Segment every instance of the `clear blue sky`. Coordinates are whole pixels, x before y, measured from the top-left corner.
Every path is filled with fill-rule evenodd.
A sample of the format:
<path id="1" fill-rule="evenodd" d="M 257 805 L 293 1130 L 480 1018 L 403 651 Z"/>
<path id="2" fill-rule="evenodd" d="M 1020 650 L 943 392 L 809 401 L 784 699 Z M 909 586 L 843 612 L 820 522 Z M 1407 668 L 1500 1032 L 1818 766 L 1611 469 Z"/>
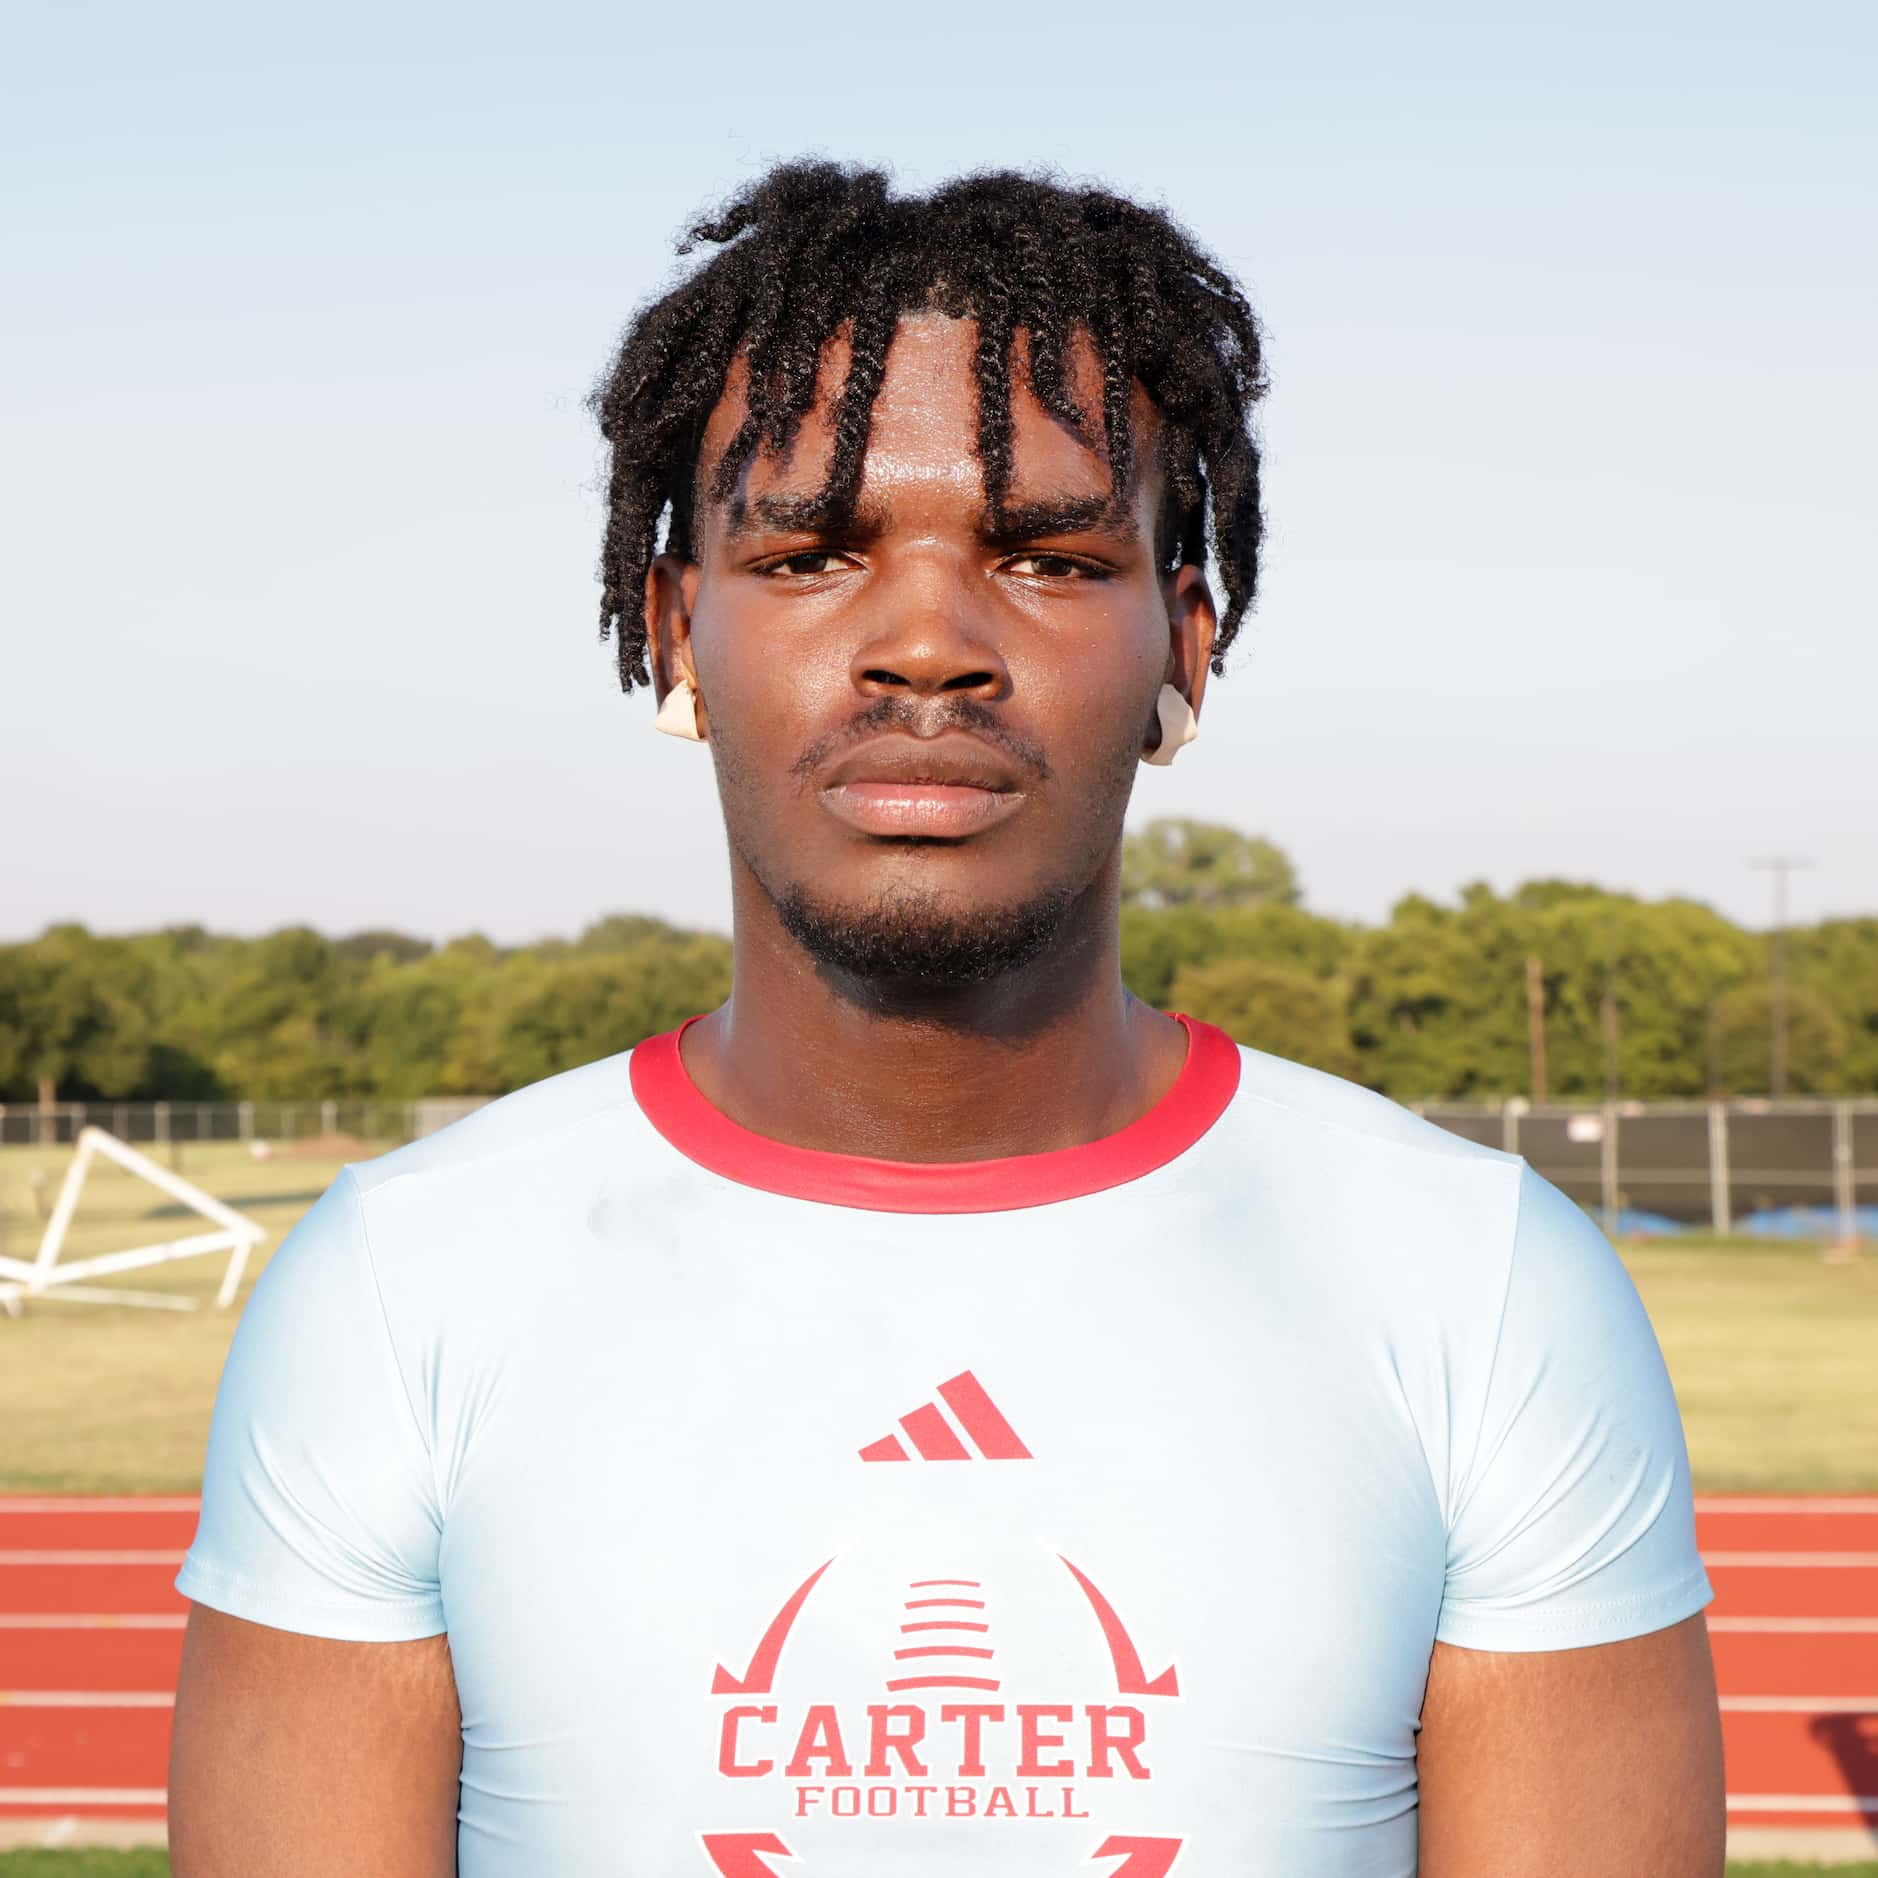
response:
<path id="1" fill-rule="evenodd" d="M 290 921 L 530 937 L 621 907 L 721 925 L 728 896 L 707 758 L 652 731 L 649 697 L 620 698 L 594 636 L 597 448 L 581 401 L 630 309 L 663 280 L 681 220 L 772 158 L 811 150 L 890 163 L 910 185 L 983 163 L 1046 163 L 1167 201 L 1245 280 L 1272 334 L 1269 579 L 1198 741 L 1171 770 L 1143 772 L 1135 812 L 1211 814 L 1272 835 L 1296 855 L 1313 905 L 1377 919 L 1400 892 L 1558 873 L 1701 897 L 1760 923 L 1768 892 L 1750 857 L 1797 851 L 1796 916 L 1878 908 L 1878 623 L 1873 616 L 1876 10 L 1865 4 L 1304 5 L 717 7 L 16 4 L 0 28 L 6 536 L 0 567 L 0 936 L 71 916 L 111 930 L 189 918 L 247 932 Z"/>

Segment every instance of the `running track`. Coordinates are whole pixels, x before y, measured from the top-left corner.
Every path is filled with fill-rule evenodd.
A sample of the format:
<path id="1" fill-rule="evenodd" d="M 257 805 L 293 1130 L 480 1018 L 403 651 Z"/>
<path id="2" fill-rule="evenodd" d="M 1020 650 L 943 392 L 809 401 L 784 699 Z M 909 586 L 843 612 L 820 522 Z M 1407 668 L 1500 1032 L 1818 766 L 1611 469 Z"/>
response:
<path id="1" fill-rule="evenodd" d="M 160 1833 L 171 1709 L 186 1606 L 170 1585 L 197 1518 L 194 1498 L 87 1499 L 0 1499 L 0 1844 L 38 1833 L 26 1821 L 43 1821 L 56 1838 L 60 1819 L 122 1823 L 126 1837 Z M 1805 1839 L 1864 1846 L 1878 1826 L 1878 1498 L 1717 1497 L 1697 1500 L 1699 1539 L 1717 1595 L 1708 1612 L 1722 1697 L 1731 1832 L 1739 1849 L 1755 1849 L 1772 1828 L 1805 1829 Z"/>

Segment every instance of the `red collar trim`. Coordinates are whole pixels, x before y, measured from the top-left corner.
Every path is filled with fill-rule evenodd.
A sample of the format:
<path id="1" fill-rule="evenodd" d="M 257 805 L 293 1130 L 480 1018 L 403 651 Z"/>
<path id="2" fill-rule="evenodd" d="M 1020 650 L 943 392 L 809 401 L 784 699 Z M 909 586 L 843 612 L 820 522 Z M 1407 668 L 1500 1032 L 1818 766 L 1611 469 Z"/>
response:
<path id="1" fill-rule="evenodd" d="M 1176 1013 L 1188 1036 L 1188 1054 L 1175 1081 L 1161 1100 L 1129 1126 L 1089 1143 L 1028 1155 L 947 1163 L 904 1162 L 808 1149 L 782 1143 L 744 1128 L 705 1100 L 681 1062 L 680 1037 L 691 1022 L 640 1043 L 630 1054 L 630 1076 L 634 1097 L 651 1124 L 681 1155 L 739 1184 L 800 1199 L 877 1211 L 940 1214 L 1006 1210 L 1054 1203 L 1121 1185 L 1165 1165 L 1195 1143 L 1218 1119 L 1237 1089 L 1241 1063 L 1238 1047 L 1222 1030 Z"/>

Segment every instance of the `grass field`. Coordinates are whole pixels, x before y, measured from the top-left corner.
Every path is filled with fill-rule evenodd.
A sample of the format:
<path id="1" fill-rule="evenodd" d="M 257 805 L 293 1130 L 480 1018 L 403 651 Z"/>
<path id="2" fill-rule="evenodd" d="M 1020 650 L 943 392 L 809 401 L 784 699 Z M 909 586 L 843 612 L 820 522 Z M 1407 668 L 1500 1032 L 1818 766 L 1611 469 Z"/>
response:
<path id="1" fill-rule="evenodd" d="M 167 1878 L 170 1864 L 162 1851 L 31 1851 L 0 1853 L 0 1878 Z M 1728 1878 L 1867 1878 L 1878 1878 L 1878 1862 L 1826 1866 L 1815 1863 L 1759 1862 L 1728 1864 Z"/>
<path id="2" fill-rule="evenodd" d="M 1878 1486 L 1878 1248 L 1848 1262 L 1829 1262 L 1812 1246 L 1763 1241 L 1654 1243 L 1625 1244 L 1622 1253 L 1652 1318 L 1676 1387 L 1698 1491 L 1870 1492 Z"/>
<path id="3" fill-rule="evenodd" d="M 217 1253 L 102 1282 L 190 1298 L 199 1308 L 190 1313 L 77 1303 L 50 1298 L 26 1303 L 21 1318 L 0 1320 L 0 1491 L 192 1491 L 198 1486 L 209 1410 L 237 1313 L 210 1310 L 227 1258 Z M 270 1240 L 250 1262 L 243 1296 L 272 1249 L 337 1174 L 340 1160 L 277 1157 L 257 1162 L 236 1143 L 182 1147 L 175 1171 L 266 1226 Z M 92 1165 L 63 1256 L 81 1257 L 191 1233 L 198 1214 L 100 1157 Z M 0 1148 L 0 1254 L 31 1259 L 70 1149 Z"/>
<path id="4" fill-rule="evenodd" d="M 1699 1491 L 1878 1491 L 1878 1392 L 1870 1385 L 1878 1336 L 1878 1253 L 1834 1264 L 1813 1248 L 1742 1240 L 1627 1245 L 1623 1251 L 1657 1328 L 1681 1402 Z M 0 1491 L 191 1491 L 197 1486 L 209 1411 L 235 1313 L 136 1310 L 49 1300 L 30 1302 L 19 1320 L 0 1319 Z M 178 1171 L 267 1225 L 272 1237 L 248 1275 L 338 1171 L 338 1158 L 253 1160 L 236 1143 L 183 1147 Z M 151 1186 L 101 1161 L 95 1163 L 66 1249 L 72 1257 L 188 1232 L 193 1214 Z M 70 1150 L 0 1149 L 0 1252 L 29 1259 Z M 183 1295 L 206 1307 L 220 1279 L 219 1255 L 113 1281 Z"/>

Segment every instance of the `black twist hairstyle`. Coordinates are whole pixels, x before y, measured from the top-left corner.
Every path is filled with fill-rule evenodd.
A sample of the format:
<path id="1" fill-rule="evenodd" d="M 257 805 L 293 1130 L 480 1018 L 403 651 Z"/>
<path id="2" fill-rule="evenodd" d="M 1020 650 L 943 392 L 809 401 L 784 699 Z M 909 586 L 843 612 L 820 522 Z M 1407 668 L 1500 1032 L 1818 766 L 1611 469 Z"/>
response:
<path id="1" fill-rule="evenodd" d="M 891 195 L 886 172 L 808 160 L 778 165 L 687 231 L 678 253 L 713 243 L 718 251 L 633 319 L 612 365 L 588 401 L 610 450 L 609 505 L 601 563 L 601 638 L 615 632 L 622 689 L 646 681 L 645 579 L 667 514 L 664 550 L 690 557 L 702 434 L 739 352 L 747 361 L 747 416 L 715 466 L 709 498 L 728 500 L 755 451 L 786 452 L 814 398 L 823 346 L 845 330 L 851 362 L 833 411 L 834 450 L 822 505 L 837 526 L 857 496 L 874 402 L 900 317 L 929 308 L 977 320 L 978 449 L 989 506 L 1000 510 L 1011 482 L 1013 338 L 1025 333 L 1029 387 L 1049 412 L 1095 444 L 1093 418 L 1078 407 L 1066 384 L 1069 346 L 1086 332 L 1102 364 L 1100 435 L 1117 492 L 1127 487 L 1133 460 L 1130 388 L 1138 380 L 1158 408 L 1167 499 L 1156 548 L 1164 567 L 1203 562 L 1210 544 L 1227 596 L 1211 666 L 1217 673 L 1255 592 L 1262 527 L 1258 451 L 1250 411 L 1266 387 L 1257 319 L 1238 285 L 1166 214 L 1096 187 L 1069 187 L 1046 176 L 997 171 L 964 176 L 920 197 Z"/>

